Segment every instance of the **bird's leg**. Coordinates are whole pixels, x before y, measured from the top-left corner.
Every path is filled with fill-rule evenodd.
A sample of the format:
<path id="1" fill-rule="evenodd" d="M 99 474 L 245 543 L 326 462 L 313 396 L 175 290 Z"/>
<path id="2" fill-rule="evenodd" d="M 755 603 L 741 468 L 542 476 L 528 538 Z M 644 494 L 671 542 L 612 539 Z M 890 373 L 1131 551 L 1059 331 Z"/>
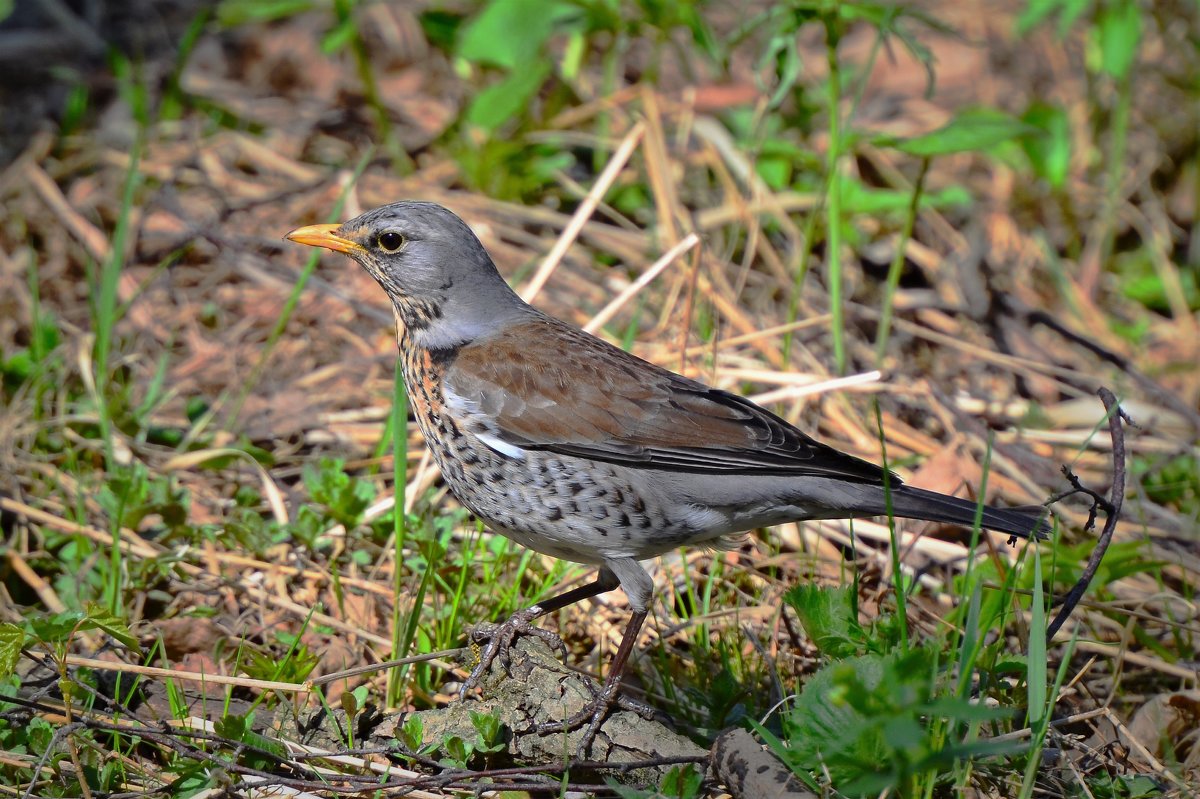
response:
<path id="1" fill-rule="evenodd" d="M 471 640 L 478 642 L 488 641 L 480 655 L 480 660 L 460 688 L 460 698 L 464 697 L 470 688 L 477 684 L 498 656 L 507 665 L 512 644 L 519 635 L 535 635 L 566 657 L 566 649 L 560 637 L 551 631 L 539 628 L 532 623 L 536 619 L 562 608 L 617 588 L 620 582 L 609 569 L 602 569 L 595 581 L 529 607 L 517 611 L 505 621 L 499 624 L 481 625 L 471 632 Z"/>
<path id="2" fill-rule="evenodd" d="M 596 691 L 591 701 L 577 713 L 560 722 L 548 722 L 537 727 L 536 731 L 542 735 L 558 732 L 566 732 L 587 724 L 583 737 L 580 742 L 577 755 L 581 759 L 586 759 L 592 744 L 601 726 L 615 705 L 645 715 L 654 711 L 640 703 L 624 700 L 620 693 L 623 672 L 639 636 L 640 630 L 648 614 L 647 610 L 633 612 L 626 627 L 617 652 L 611 664 L 608 676 L 602 689 Z"/>

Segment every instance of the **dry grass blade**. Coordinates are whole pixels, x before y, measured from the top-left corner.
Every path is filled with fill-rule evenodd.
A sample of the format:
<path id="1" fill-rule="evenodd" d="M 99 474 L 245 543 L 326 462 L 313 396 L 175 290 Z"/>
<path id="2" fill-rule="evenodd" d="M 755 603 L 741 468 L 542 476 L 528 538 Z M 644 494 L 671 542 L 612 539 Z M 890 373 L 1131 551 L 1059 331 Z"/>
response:
<path id="1" fill-rule="evenodd" d="M 699 243 L 699 237 L 693 233 L 687 236 L 665 253 L 628 287 L 615 297 L 582 328 L 587 332 L 594 333 L 599 330 L 613 318 L 625 305 L 669 266 Z"/>
<path id="2" fill-rule="evenodd" d="M 645 131 L 645 123 L 638 122 L 632 126 L 580 205 L 551 250 L 543 260 L 536 273 L 519 293 L 528 302 L 532 302 L 558 267 L 563 257 L 575 242 L 579 234 L 606 193 L 611 187 L 640 143 Z"/>

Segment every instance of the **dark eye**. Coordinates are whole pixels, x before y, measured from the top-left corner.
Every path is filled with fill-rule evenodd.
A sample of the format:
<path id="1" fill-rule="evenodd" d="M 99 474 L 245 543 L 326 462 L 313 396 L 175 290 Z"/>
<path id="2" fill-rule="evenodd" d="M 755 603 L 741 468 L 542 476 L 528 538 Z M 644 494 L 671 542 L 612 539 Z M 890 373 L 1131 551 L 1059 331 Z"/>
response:
<path id="1" fill-rule="evenodd" d="M 392 231 L 387 231 L 380 234 L 378 238 L 378 247 L 386 252 L 392 253 L 396 252 L 402 247 L 405 242 L 404 236 L 399 233 Z"/>

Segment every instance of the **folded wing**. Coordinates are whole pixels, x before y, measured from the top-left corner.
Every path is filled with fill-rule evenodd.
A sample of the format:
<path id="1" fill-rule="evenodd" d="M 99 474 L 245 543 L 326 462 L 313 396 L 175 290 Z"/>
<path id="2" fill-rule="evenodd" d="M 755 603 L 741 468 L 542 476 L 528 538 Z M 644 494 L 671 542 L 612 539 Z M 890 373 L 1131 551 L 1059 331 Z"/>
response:
<path id="1" fill-rule="evenodd" d="M 880 467 L 840 452 L 813 439 L 779 417 L 738 396 L 706 386 L 650 364 L 549 317 L 540 317 L 457 352 L 442 381 L 449 403 L 468 416 L 476 431 L 511 448 L 546 451 L 639 467 L 710 473 L 826 476 L 880 485 L 884 472 Z"/>

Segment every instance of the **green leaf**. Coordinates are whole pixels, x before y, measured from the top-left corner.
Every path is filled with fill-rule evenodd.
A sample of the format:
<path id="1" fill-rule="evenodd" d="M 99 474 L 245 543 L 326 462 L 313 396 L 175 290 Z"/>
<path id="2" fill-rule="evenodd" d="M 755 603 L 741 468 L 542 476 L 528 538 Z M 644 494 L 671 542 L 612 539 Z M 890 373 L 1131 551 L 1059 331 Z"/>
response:
<path id="1" fill-rule="evenodd" d="M 1012 708 L 995 707 L 979 702 L 952 696 L 944 696 L 933 700 L 924 706 L 925 711 L 929 715 L 952 720 L 958 722 L 978 722 L 983 723 L 994 722 L 1013 717 L 1014 713 Z"/>
<path id="2" fill-rule="evenodd" d="M 274 767 L 287 756 L 287 749 L 281 742 L 264 736 L 253 730 L 254 712 L 241 715 L 230 714 L 218 719 L 214 724 L 214 731 L 221 736 L 254 748 L 241 750 L 239 761 L 253 768 L 264 769 Z"/>
<path id="3" fill-rule="evenodd" d="M 14 673 L 21 651 L 25 644 L 26 636 L 25 631 L 12 623 L 2 623 L 0 627 L 0 681 Z"/>
<path id="4" fill-rule="evenodd" d="M 811 676 L 791 708 L 782 715 L 784 749 L 772 747 L 802 779 L 811 772 L 827 774 L 845 795 L 879 794 L 882 790 L 899 787 L 925 764 L 953 759 L 955 752 L 943 736 L 946 719 L 975 718 L 976 711 L 964 700 L 934 698 L 942 678 L 935 666 L 939 659 L 937 649 L 931 646 L 885 655 L 869 654 L 836 661 Z"/>
<path id="5" fill-rule="evenodd" d="M 217 9 L 217 18 L 220 25 L 227 28 L 246 24 L 267 22 L 291 17 L 309 10 L 313 5 L 312 0 L 222 0 Z"/>
<path id="6" fill-rule="evenodd" d="M 803 71 L 803 61 L 795 34 L 786 32 L 773 37 L 767 47 L 762 61 L 764 64 L 769 56 L 771 60 L 777 85 L 768 102 L 768 107 L 775 110 L 792 92 Z"/>
<path id="7" fill-rule="evenodd" d="M 842 185 L 842 208 L 844 215 L 865 214 L 870 215 L 905 211 L 911 204 L 910 192 L 900 190 L 866 186 L 856 180 L 846 179 Z M 960 207 L 970 205 L 972 197 L 963 186 L 950 186 L 938 192 L 925 192 L 920 199 L 920 208 L 939 208 Z"/>
<path id="8" fill-rule="evenodd" d="M 1024 10 L 1018 18 L 1016 29 L 1018 34 L 1023 36 L 1052 16 L 1057 14 L 1059 18 L 1057 33 L 1060 38 L 1064 38 L 1074 24 L 1091 5 L 1092 0 L 1029 0 Z"/>
<path id="9" fill-rule="evenodd" d="M 139 642 L 132 634 L 124 620 L 113 614 L 103 606 L 90 602 L 86 607 L 86 615 L 80 629 L 99 629 L 118 641 L 128 648 L 137 651 L 139 647 Z"/>
<path id="10" fill-rule="evenodd" d="M 244 740 L 250 729 L 252 715 L 243 715 L 231 714 L 222 717 L 214 722 L 214 732 L 221 737 L 240 742 Z"/>
<path id="11" fill-rule="evenodd" d="M 354 39 L 357 34 L 356 22 L 353 16 L 348 16 L 323 36 L 320 45 L 321 52 L 327 55 L 336 53 L 349 45 Z"/>
<path id="12" fill-rule="evenodd" d="M 479 92 L 467 109 L 465 117 L 468 123 L 489 132 L 494 131 L 527 107 L 550 73 L 550 66 L 543 61 L 513 73 L 507 78 Z"/>
<path id="13" fill-rule="evenodd" d="M 924 734 L 924 730 L 918 720 L 910 716 L 887 719 L 882 726 L 882 739 L 891 749 L 903 749 L 909 747 L 913 742 L 920 741 Z"/>
<path id="14" fill-rule="evenodd" d="M 1031 547 L 1033 562 L 1033 581 L 1029 630 L 1028 669 L 1027 675 L 1028 717 L 1029 724 L 1036 731 L 1048 711 L 1047 656 L 1045 632 L 1047 628 L 1040 554 L 1037 547 Z"/>
<path id="15" fill-rule="evenodd" d="M 395 735 L 408 750 L 415 753 L 420 751 L 424 743 L 424 737 L 423 722 L 417 714 L 410 714 L 401 726 L 396 728 Z"/>
<path id="16" fill-rule="evenodd" d="M 1142 30 L 1142 21 L 1138 4 L 1132 0 L 1121 0 L 1102 6 L 1098 12 L 1095 29 L 1100 57 L 1100 70 L 1115 78 L 1123 79 L 1128 75 L 1137 58 Z"/>
<path id="17" fill-rule="evenodd" d="M 296 645 L 289 655 L 281 659 L 271 652 L 248 651 L 249 657 L 243 662 L 243 667 L 251 678 L 294 683 L 302 683 L 319 662 L 319 655 L 302 645 Z"/>
<path id="18" fill-rule="evenodd" d="M 66 642 L 76 631 L 85 615 L 80 611 L 71 610 L 62 612 L 48 616 L 40 616 L 26 620 L 27 628 L 30 633 L 41 642 L 49 644 Z"/>
<path id="19" fill-rule="evenodd" d="M 344 462 L 339 459 L 322 458 L 318 467 L 306 466 L 303 478 L 313 500 L 327 508 L 331 517 L 349 528 L 361 523 L 363 513 L 375 498 L 376 490 L 373 484 L 347 474 L 344 470 Z"/>
<path id="20" fill-rule="evenodd" d="M 573 81 L 577 79 L 583 66 L 583 61 L 587 53 L 588 41 L 582 31 L 573 31 L 568 38 L 564 51 L 560 68 L 563 78 L 568 81 Z"/>
<path id="21" fill-rule="evenodd" d="M 182 769 L 168 769 L 176 771 L 180 775 L 170 785 L 170 790 L 167 795 L 179 799 L 188 799 L 220 783 L 224 774 L 219 770 L 212 768 L 210 764 L 206 762 L 189 765 Z M 190 764 L 194 761 L 183 761 Z"/>
<path id="22" fill-rule="evenodd" d="M 888 136 L 875 137 L 873 141 L 879 146 L 888 146 L 918 157 L 931 157 L 961 152 L 985 150 L 1007 141 L 1037 133 L 1037 129 L 1022 121 L 996 110 L 985 109 L 963 111 L 945 126 L 925 135 L 904 139 Z"/>
<path id="23" fill-rule="evenodd" d="M 477 732 L 484 747 L 490 749 L 499 741 L 502 724 L 497 712 L 489 713 L 481 713 L 471 710 L 470 715 L 472 724 Z"/>
<path id="24" fill-rule="evenodd" d="M 1134 456 L 1132 467 L 1133 473 L 1138 476 L 1148 496 L 1157 503 L 1172 506 L 1193 518 L 1200 516 L 1200 459 L 1192 454 L 1182 454 L 1177 456 L 1147 455 Z"/>
<path id="25" fill-rule="evenodd" d="M 574 6 L 554 0 L 494 0 L 486 5 L 482 13 L 468 24 L 462 33 L 458 49 L 459 56 L 470 61 L 514 70 L 528 67 L 538 60 L 544 45 L 560 21 L 579 14 Z"/>
<path id="26" fill-rule="evenodd" d="M 828 588 L 810 584 L 799 584 L 785 594 L 785 600 L 796 612 L 806 632 L 823 654 L 832 657 L 840 657 L 856 653 L 859 649 L 852 634 L 861 630 L 853 614 L 852 595 L 853 587 L 847 586 Z"/>
<path id="27" fill-rule="evenodd" d="M 462 15 L 442 9 L 430 9 L 420 13 L 418 19 L 422 30 L 430 44 L 449 54 L 454 48 L 454 43 L 465 20 Z"/>
<path id="28" fill-rule="evenodd" d="M 190 423 L 194 423 L 210 411 L 210 405 L 206 399 L 202 397 L 189 397 L 185 404 L 185 413 Z"/>
<path id="29" fill-rule="evenodd" d="M 32 754 L 40 755 L 44 753 L 54 740 L 54 727 L 43 718 L 35 716 L 28 722 L 26 733 L 29 749 Z"/>
<path id="30" fill-rule="evenodd" d="M 792 760 L 806 770 L 818 769 L 827 763 L 835 778 L 859 774 L 864 769 L 851 764 L 860 763 L 867 767 L 883 764 L 889 751 L 877 733 L 873 731 L 870 718 L 851 706 L 848 699 L 856 692 L 865 697 L 880 686 L 885 668 L 885 657 L 871 654 L 832 664 L 821 669 L 808 680 L 788 717 L 788 738 L 792 747 Z"/>
<path id="31" fill-rule="evenodd" d="M 681 766 L 672 767 L 663 778 L 659 787 L 659 795 L 676 799 L 691 799 L 699 794 L 700 787 L 703 781 L 703 775 L 697 770 L 693 764 L 689 763 Z"/>
<path id="32" fill-rule="evenodd" d="M 1034 103 L 1022 117 L 1022 121 L 1039 130 L 1042 135 L 1021 137 L 1021 144 L 1035 172 L 1055 189 L 1062 189 L 1065 184 L 1069 169 L 1072 150 L 1070 120 L 1062 106 Z"/>
<path id="33" fill-rule="evenodd" d="M 344 711 L 348 719 L 352 719 L 357 715 L 360 706 L 357 698 L 351 691 L 343 691 L 340 698 L 342 710 Z"/>
<path id="34" fill-rule="evenodd" d="M 13 386 L 21 385 L 29 379 L 33 373 L 34 359 L 28 349 L 20 349 L 7 358 L 0 362 L 0 370 Z"/>
<path id="35" fill-rule="evenodd" d="M 473 747 L 467 742 L 459 736 L 453 735 L 449 735 L 444 738 L 442 747 L 450 764 L 461 768 L 465 768 L 473 753 Z"/>
<path id="36" fill-rule="evenodd" d="M 263 769 L 273 766 L 277 766 L 279 762 L 286 761 L 288 754 L 287 747 L 280 741 L 267 737 L 252 730 L 248 730 L 243 738 L 243 742 L 275 757 L 271 757 L 255 753 L 248 753 L 249 763 Z"/>
<path id="37" fill-rule="evenodd" d="M 60 338 L 59 331 L 53 314 L 48 311 L 44 311 L 39 321 L 35 332 L 37 351 L 43 356 L 59 346 Z"/>
<path id="38" fill-rule="evenodd" d="M 1088 793 L 1098 799 L 1147 799 L 1166 795 L 1162 784 L 1153 777 L 1146 775 L 1111 775 L 1101 770 L 1089 775 L 1086 779 L 1088 786 Z"/>

